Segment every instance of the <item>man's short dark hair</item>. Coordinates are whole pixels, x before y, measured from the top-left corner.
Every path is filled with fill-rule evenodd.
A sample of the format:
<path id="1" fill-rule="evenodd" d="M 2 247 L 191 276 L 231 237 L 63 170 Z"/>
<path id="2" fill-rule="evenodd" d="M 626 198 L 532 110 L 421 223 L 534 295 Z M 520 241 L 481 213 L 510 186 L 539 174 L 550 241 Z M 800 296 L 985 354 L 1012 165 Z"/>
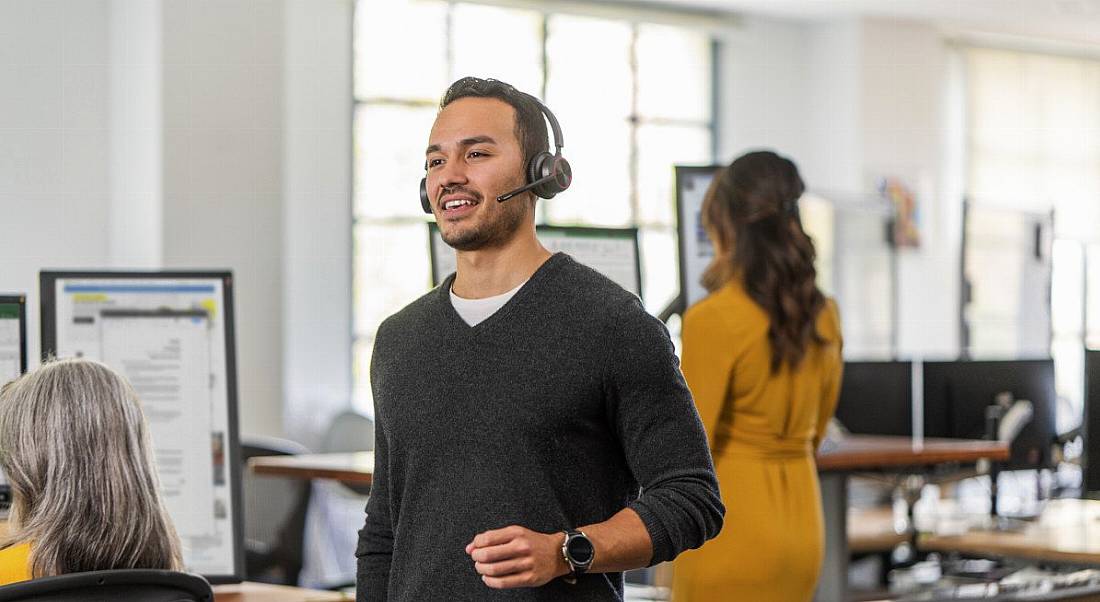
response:
<path id="1" fill-rule="evenodd" d="M 520 144 L 524 157 L 525 167 L 533 156 L 549 148 L 547 126 L 538 103 L 534 98 L 499 80 L 473 77 L 464 77 L 454 82 L 448 89 L 441 100 L 440 110 L 457 100 L 468 97 L 489 98 L 499 99 L 515 109 L 515 135 Z"/>

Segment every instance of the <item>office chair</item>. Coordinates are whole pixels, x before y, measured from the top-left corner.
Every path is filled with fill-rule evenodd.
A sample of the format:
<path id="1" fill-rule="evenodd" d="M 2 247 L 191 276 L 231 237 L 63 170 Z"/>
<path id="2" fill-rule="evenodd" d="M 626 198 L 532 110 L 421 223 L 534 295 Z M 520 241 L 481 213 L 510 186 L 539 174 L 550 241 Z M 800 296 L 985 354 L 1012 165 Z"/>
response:
<path id="1" fill-rule="evenodd" d="M 354 554 L 357 542 L 357 528 L 363 524 L 365 507 L 370 493 L 370 486 L 351 486 L 335 481 L 320 479 L 312 483 L 312 503 L 307 514 L 307 561 L 302 572 L 303 585 L 320 588 L 341 588 L 354 583 L 356 566 Z M 373 420 L 349 409 L 336 415 L 331 421 L 322 439 L 321 451 L 328 453 L 342 453 L 374 450 L 375 437 Z"/>
<path id="2" fill-rule="evenodd" d="M 303 561 L 306 516 L 311 496 L 310 481 L 252 475 L 246 468 L 242 473 L 243 514 L 245 534 L 245 576 L 246 580 L 285 585 L 297 585 Z M 304 446 L 292 441 L 270 437 L 246 436 L 241 439 L 241 458 L 244 465 L 251 457 L 297 455 L 309 452 Z"/>
<path id="3" fill-rule="evenodd" d="M 0 602 L 20 602 L 25 601 L 50 602 L 213 602 L 213 594 L 210 584 L 199 575 L 173 571 L 144 569 L 124 569 L 75 573 L 31 580 L 0 587 Z"/>
<path id="4" fill-rule="evenodd" d="M 372 451 L 375 444 L 375 433 L 373 420 L 355 411 L 345 410 L 333 418 L 323 438 L 322 451 L 326 453 Z"/>
<path id="5" fill-rule="evenodd" d="M 345 410 L 333 418 L 324 436 L 322 444 L 322 451 L 326 453 L 333 453 L 371 451 L 375 448 L 375 430 L 373 420 L 357 412 L 350 410 Z M 358 495 L 367 496 L 370 492 L 370 486 L 356 485 L 344 485 L 344 487 Z"/>

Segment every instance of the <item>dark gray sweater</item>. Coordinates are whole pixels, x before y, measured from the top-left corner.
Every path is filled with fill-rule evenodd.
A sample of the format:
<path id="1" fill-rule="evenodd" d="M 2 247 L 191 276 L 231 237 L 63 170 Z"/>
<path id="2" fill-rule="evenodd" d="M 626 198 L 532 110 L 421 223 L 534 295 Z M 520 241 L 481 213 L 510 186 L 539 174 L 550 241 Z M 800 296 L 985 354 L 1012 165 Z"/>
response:
<path id="1" fill-rule="evenodd" d="M 704 432 L 664 325 L 646 313 L 637 298 L 593 270 L 560 253 L 548 259 L 505 306 L 473 328 L 456 314 L 448 296 L 453 277 L 388 319 L 378 329 L 370 370 L 377 428 L 374 482 L 358 547 L 358 600 L 622 600 L 622 573 L 588 574 L 572 586 L 559 579 L 535 589 L 493 590 L 483 584 L 464 548 L 477 533 L 516 524 L 545 534 L 603 521 L 627 506 L 637 511 L 647 528 L 655 550 L 651 564 L 671 559 L 682 551 L 699 546 L 719 532 L 724 512 Z"/>

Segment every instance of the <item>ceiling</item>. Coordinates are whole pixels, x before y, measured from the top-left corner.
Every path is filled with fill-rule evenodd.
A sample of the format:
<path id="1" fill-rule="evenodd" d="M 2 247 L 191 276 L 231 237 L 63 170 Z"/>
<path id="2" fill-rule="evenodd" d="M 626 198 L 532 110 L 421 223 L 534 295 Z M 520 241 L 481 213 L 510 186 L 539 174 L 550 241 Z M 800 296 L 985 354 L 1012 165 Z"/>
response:
<path id="1" fill-rule="evenodd" d="M 1078 44 L 1100 45 L 1100 0 L 615 0 L 624 4 L 651 5 L 681 9 L 715 11 L 813 21 L 856 16 L 913 20 L 932 24 L 953 31 L 1012 35 Z"/>

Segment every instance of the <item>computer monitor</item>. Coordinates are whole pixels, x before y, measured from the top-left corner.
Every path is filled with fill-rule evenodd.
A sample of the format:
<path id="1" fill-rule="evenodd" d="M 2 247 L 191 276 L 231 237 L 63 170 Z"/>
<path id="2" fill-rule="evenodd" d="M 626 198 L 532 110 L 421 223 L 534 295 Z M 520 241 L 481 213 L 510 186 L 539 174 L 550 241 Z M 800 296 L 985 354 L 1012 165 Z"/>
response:
<path id="1" fill-rule="evenodd" d="M 1014 400 L 1030 400 L 1034 414 L 1012 442 L 1010 459 L 1002 465 L 1003 470 L 1045 468 L 1051 465 L 1050 449 L 1055 437 L 1055 413 L 1056 397 L 1053 359 L 1032 360 L 923 362 L 924 435 L 930 437 L 981 439 L 986 437 L 986 408 L 994 403 L 1000 393 L 1009 392 Z"/>
<path id="2" fill-rule="evenodd" d="M 25 295 L 0 295 L 0 385 L 16 378 L 27 370 L 26 325 Z"/>
<path id="3" fill-rule="evenodd" d="M 913 436 L 912 362 L 891 361 L 871 362 L 845 362 L 840 393 L 835 417 L 850 433 L 873 435 Z"/>
<path id="4" fill-rule="evenodd" d="M 676 204 L 678 229 L 680 289 L 684 308 L 689 307 L 704 298 L 708 294 L 701 282 L 702 275 L 714 256 L 713 247 L 703 227 L 701 212 L 705 195 L 714 176 L 723 167 L 716 165 L 707 166 L 675 166 Z"/>
<path id="5" fill-rule="evenodd" d="M 1085 492 L 1100 492 L 1100 350 L 1088 349 L 1085 353 L 1085 404 L 1083 421 L 1085 446 L 1084 455 L 1083 488 Z"/>
<path id="6" fill-rule="evenodd" d="M 539 225 L 536 230 L 539 240 L 550 252 L 565 252 L 577 261 L 594 269 L 618 284 L 628 291 L 642 298 L 642 286 L 637 228 L 617 228 L 571 227 Z M 456 270 L 456 256 L 454 250 L 444 242 L 437 224 L 429 222 L 428 227 L 433 287 L 438 285 Z"/>
<path id="7" fill-rule="evenodd" d="M 230 272 L 79 272 L 44 271 L 40 273 L 42 358 L 54 355 L 60 358 L 81 357 L 102 361 L 127 377 L 141 399 L 150 431 L 160 477 L 163 500 L 182 540 L 186 570 L 202 574 L 211 582 L 239 582 L 243 575 L 243 534 L 241 512 L 233 299 L 233 280 Z"/>

